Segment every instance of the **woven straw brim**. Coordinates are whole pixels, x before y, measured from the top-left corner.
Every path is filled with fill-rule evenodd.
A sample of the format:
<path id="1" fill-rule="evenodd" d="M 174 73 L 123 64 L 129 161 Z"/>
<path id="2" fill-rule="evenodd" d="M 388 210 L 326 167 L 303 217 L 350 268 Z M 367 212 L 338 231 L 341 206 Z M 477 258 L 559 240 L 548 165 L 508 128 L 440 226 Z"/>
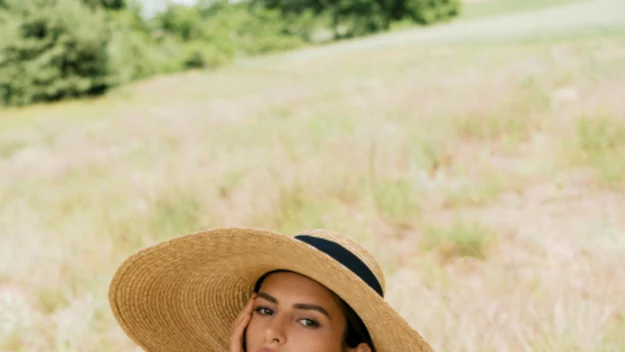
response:
<path id="1" fill-rule="evenodd" d="M 261 230 L 231 228 L 202 232 L 176 238 L 143 250 L 127 259 L 119 268 L 110 284 L 109 299 L 114 316 L 127 335 L 147 352 L 228 352 L 230 327 L 252 293 L 255 282 L 265 273 L 277 269 L 290 270 L 305 275 L 324 285 L 348 303 L 359 315 L 367 327 L 378 352 L 390 352 L 407 351 L 412 352 L 431 351 L 430 346 L 374 291 L 352 272 L 330 257 L 307 244 L 287 236 Z"/>

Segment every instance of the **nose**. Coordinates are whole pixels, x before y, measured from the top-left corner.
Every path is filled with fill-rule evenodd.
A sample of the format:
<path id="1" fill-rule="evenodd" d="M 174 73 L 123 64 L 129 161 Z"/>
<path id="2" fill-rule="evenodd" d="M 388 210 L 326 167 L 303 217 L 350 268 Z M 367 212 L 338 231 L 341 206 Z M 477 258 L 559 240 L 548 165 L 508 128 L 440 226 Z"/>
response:
<path id="1" fill-rule="evenodd" d="M 267 326 L 265 332 L 265 343 L 268 345 L 283 345 L 286 341 L 286 327 L 287 321 L 286 317 L 282 317 L 278 315 L 275 315 Z"/>

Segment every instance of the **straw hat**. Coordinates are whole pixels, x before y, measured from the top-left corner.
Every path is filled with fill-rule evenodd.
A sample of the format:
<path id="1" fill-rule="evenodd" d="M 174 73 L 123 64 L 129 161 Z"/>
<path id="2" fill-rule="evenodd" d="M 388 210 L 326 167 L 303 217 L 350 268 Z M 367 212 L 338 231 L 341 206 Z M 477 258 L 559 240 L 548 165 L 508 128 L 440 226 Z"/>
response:
<path id="1" fill-rule="evenodd" d="M 426 341 L 383 300 L 385 282 L 381 268 L 371 254 L 350 238 L 342 235 L 325 231 L 316 231 L 292 237 L 268 231 L 238 228 L 229 228 L 201 232 L 172 239 L 140 251 L 126 260 L 117 271 L 110 285 L 109 300 L 114 316 L 127 335 L 148 352 L 200 351 L 205 352 L 227 352 L 231 325 L 248 300 L 258 279 L 267 272 L 282 269 L 299 273 L 320 283 L 335 293 L 351 306 L 366 325 L 376 349 L 380 352 L 423 352 L 432 350 Z"/>

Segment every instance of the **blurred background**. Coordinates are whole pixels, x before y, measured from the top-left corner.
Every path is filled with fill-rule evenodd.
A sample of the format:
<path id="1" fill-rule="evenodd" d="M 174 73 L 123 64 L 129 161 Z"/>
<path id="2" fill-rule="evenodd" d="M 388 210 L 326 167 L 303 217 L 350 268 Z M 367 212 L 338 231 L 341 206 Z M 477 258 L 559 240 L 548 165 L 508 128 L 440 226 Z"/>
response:
<path id="1" fill-rule="evenodd" d="M 153 0 L 0 0 L 0 351 L 138 351 L 117 326 L 107 304 L 107 288 L 116 267 L 131 253 L 155 242 L 202 229 L 226 226 L 263 227 L 289 234 L 320 226 L 351 235 L 372 251 L 385 269 L 389 302 L 439 351 L 625 351 L 625 0 L 265 0 L 160 2 Z"/>

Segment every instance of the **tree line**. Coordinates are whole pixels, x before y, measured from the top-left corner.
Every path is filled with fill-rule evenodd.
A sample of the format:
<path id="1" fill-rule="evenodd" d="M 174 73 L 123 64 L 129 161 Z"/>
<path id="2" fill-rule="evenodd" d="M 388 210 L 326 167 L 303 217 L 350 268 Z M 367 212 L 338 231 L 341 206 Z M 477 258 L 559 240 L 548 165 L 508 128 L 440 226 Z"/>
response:
<path id="1" fill-rule="evenodd" d="M 224 0 L 199 0 L 195 6 L 172 5 L 150 17 L 145 16 L 140 5 L 132 0 L 0 0 L 0 105 L 14 106 L 101 94 L 112 87 L 156 74 L 177 72 L 189 69 L 217 67 L 238 58 L 292 49 L 305 45 L 346 39 L 388 30 L 394 23 L 401 22 L 425 25 L 450 19 L 459 13 L 461 0 L 245 0 L 236 2 Z"/>

